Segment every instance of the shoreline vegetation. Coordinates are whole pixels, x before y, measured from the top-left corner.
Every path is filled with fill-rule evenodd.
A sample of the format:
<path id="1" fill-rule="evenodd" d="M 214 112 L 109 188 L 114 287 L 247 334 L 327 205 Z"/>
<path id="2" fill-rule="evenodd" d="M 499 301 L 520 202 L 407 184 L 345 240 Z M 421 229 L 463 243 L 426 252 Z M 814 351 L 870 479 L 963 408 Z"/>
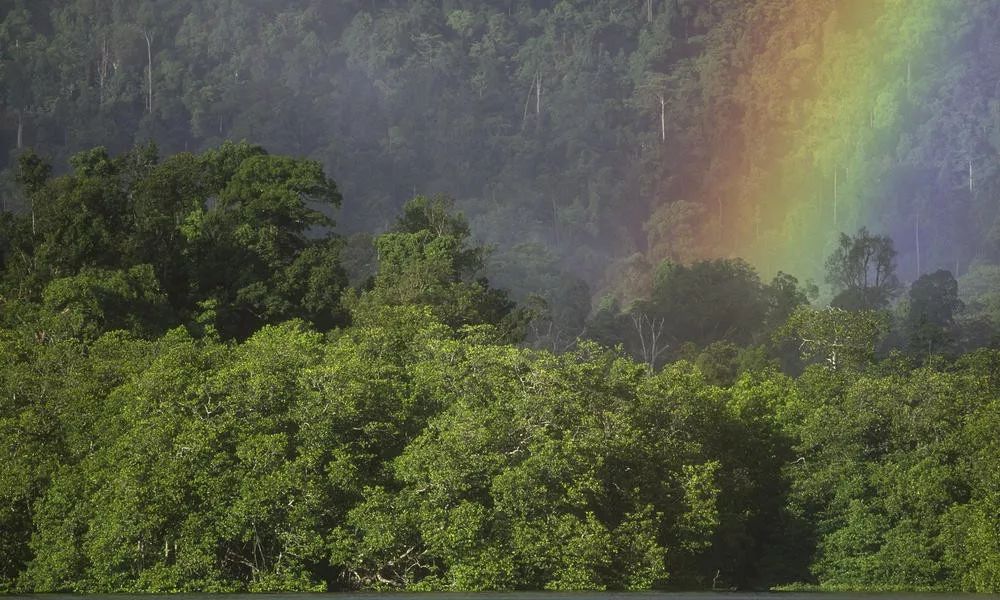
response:
<path id="1" fill-rule="evenodd" d="M 929 589 L 995 592 L 1000 588 L 1000 355 L 988 317 L 967 318 L 954 276 L 939 270 L 905 287 L 896 276 L 892 239 L 862 230 L 842 237 L 826 264 L 834 306 L 813 306 L 813 289 L 784 273 L 767 282 L 738 258 L 661 264 L 650 292 L 624 308 L 610 301 L 592 310 L 585 288 L 557 303 L 509 295 L 482 276 L 488 255 L 448 198 L 416 196 L 367 248 L 332 232 L 341 192 L 316 161 L 273 155 L 248 143 L 225 143 L 207 152 L 163 157 L 146 145 L 116 157 L 99 147 L 73 156 L 70 173 L 58 176 L 35 152 L 22 152 L 16 176 L 28 210 L 0 217 L 0 589 L 9 592 L 117 593 L 372 590 L 582 590 L 710 589 Z"/>

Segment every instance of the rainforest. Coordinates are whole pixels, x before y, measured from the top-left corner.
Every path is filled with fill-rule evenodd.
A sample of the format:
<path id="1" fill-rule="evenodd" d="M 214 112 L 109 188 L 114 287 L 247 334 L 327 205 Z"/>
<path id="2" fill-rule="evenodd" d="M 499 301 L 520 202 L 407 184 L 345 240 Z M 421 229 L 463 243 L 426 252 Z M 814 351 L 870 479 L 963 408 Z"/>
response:
<path id="1" fill-rule="evenodd" d="M 986 0 L 0 0 L 0 593 L 87 593 L 606 590 L 1000 591 L 1000 2 Z"/>

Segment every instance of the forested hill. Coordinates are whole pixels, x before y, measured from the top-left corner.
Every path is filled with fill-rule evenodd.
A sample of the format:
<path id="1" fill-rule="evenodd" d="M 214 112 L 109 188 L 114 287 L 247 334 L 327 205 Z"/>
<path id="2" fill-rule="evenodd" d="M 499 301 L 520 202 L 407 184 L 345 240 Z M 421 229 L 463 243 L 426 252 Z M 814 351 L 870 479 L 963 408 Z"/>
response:
<path id="1" fill-rule="evenodd" d="M 944 267 L 958 276 L 997 259 L 997 157 L 998 5 L 990 0 L 838 1 L 737 0 L 449 1 L 272 0 L 204 2 L 188 0 L 4 0 L 0 5 L 0 162 L 11 166 L 17 146 L 35 147 L 62 171 L 72 153 L 101 144 L 116 153 L 153 139 L 164 154 L 213 148 L 223 139 L 247 139 L 277 153 L 317 158 L 340 184 L 347 200 L 340 221 L 348 231 L 383 230 L 406 199 L 418 193 L 452 195 L 470 219 L 474 234 L 500 248 L 490 272 L 512 284 L 524 279 L 509 268 L 528 257 L 585 279 L 596 296 L 610 290 L 628 302 L 636 296 L 614 276 L 627 268 L 650 277 L 660 261 L 740 255 L 769 275 L 779 269 L 817 280 L 840 232 L 865 227 L 896 239 L 904 281 Z M 18 203 L 8 188 L 4 202 Z"/>

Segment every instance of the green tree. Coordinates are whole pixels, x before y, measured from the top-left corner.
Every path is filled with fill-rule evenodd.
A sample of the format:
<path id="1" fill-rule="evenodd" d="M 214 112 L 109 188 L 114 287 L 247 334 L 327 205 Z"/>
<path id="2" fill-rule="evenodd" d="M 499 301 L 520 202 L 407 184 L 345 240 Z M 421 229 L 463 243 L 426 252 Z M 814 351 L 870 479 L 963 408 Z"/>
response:
<path id="1" fill-rule="evenodd" d="M 126 271 L 84 270 L 79 275 L 57 279 L 48 284 L 42 294 L 42 307 L 62 323 L 63 334 L 86 340 L 96 339 L 103 332 L 121 329 L 137 334 L 151 337 L 164 331 L 169 324 L 176 321 L 165 296 L 160 290 L 151 265 L 139 265 Z M 49 337 L 58 334 L 50 331 Z"/>
<path id="2" fill-rule="evenodd" d="M 18 297 L 38 299 L 48 284 L 85 272 L 129 271 L 150 264 L 154 278 L 143 285 L 163 290 L 176 324 L 194 318 L 203 302 L 215 303 L 216 329 L 226 337 L 245 337 L 264 324 L 302 317 L 326 330 L 344 321 L 339 298 L 348 281 L 339 261 L 340 241 L 328 231 L 335 223 L 320 210 L 339 206 L 340 194 L 317 162 L 270 155 L 254 145 L 228 143 L 200 155 L 178 154 L 160 163 L 154 146 L 143 146 L 115 158 L 100 148 L 73 156 L 73 173 L 51 179 L 49 166 L 33 153 L 23 154 L 18 178 L 32 204 L 32 213 L 9 220 L 9 253 L 17 260 L 5 261 L 4 287 Z M 323 235 L 311 235 L 322 227 Z"/>
<path id="3" fill-rule="evenodd" d="M 789 338 L 799 342 L 799 349 L 803 360 L 819 359 L 832 369 L 861 367 L 873 360 L 878 343 L 886 331 L 886 324 L 883 316 L 873 311 L 850 311 L 834 307 L 819 309 L 804 306 L 795 310 L 783 327 L 775 333 L 778 338 Z"/>
<path id="4" fill-rule="evenodd" d="M 964 306 L 959 297 L 958 284 L 951 272 L 940 270 L 930 274 L 923 275 L 913 283 L 909 291 L 909 311 L 907 315 L 906 324 L 911 347 L 918 352 L 928 354 L 945 351 L 954 339 L 955 315 Z"/>
<path id="5" fill-rule="evenodd" d="M 485 278 L 477 277 L 482 266 L 484 248 L 470 245 L 470 234 L 465 218 L 450 212 L 452 201 L 444 197 L 428 198 L 419 195 L 407 204 L 394 230 L 378 237 L 375 242 L 378 253 L 378 272 L 374 279 L 372 289 L 364 292 L 355 311 L 365 311 L 378 306 L 427 305 L 441 321 L 455 328 L 465 325 L 488 324 L 499 326 L 509 335 L 515 335 L 513 305 L 504 292 L 490 287 Z"/>
<path id="6" fill-rule="evenodd" d="M 873 310 L 884 309 L 899 291 L 900 284 L 895 273 L 895 259 L 896 253 L 891 239 L 885 236 L 873 235 L 863 228 L 854 236 L 840 235 L 838 248 L 826 259 L 827 281 L 833 288 L 835 297 L 831 305 L 850 310 Z"/>

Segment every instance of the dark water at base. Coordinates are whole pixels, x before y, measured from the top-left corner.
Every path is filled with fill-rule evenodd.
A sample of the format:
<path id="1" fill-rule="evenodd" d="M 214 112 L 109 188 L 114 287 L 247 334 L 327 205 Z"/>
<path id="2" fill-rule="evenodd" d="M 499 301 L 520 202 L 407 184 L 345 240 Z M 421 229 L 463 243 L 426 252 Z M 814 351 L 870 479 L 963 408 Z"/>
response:
<path id="1" fill-rule="evenodd" d="M 453 592 L 449 593 L 389 593 L 273 594 L 187 594 L 165 595 L 91 595 L 53 594 L 10 596 L 0 595 L 0 600 L 19 598 L 42 600 L 79 600 L 84 597 L 90 600 L 154 600 L 158 599 L 181 600 L 757 600 L 767 598 L 777 600 L 945 600 L 951 598 L 962 598 L 972 600 L 985 600 L 1000 599 L 1000 595 L 947 593 L 848 593 L 822 592 L 706 592 L 648 593 L 598 592 L 575 593 L 556 592 L 471 593 Z"/>

